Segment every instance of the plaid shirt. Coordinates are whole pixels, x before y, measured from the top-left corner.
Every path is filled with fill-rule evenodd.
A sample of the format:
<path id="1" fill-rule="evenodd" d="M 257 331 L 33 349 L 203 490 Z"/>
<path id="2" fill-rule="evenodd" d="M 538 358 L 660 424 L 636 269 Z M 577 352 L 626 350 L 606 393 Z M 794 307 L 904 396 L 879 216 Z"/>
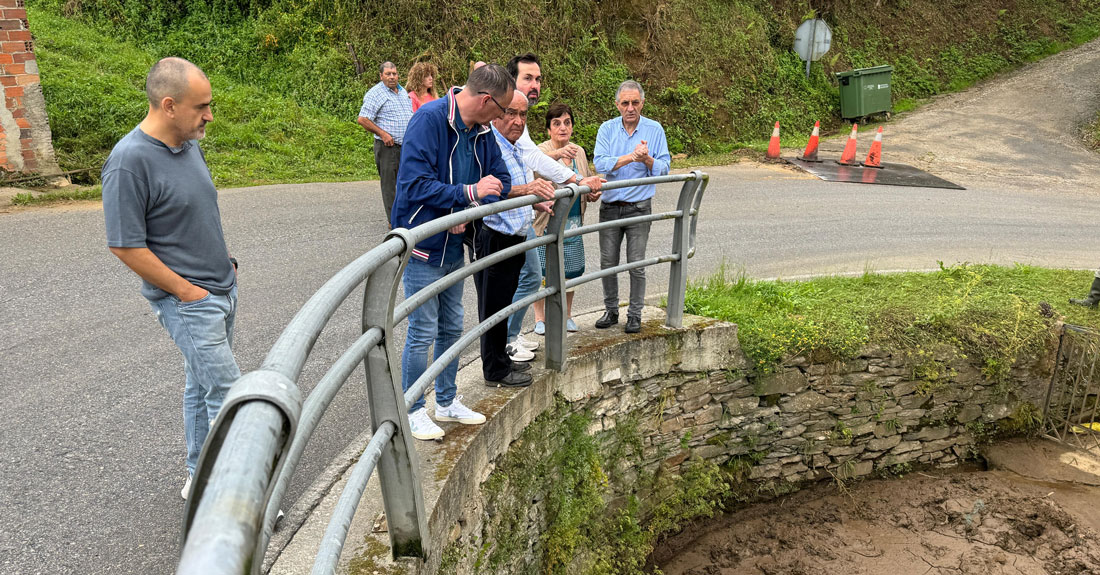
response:
<path id="1" fill-rule="evenodd" d="M 483 220 L 484 225 L 498 232 L 509 235 L 521 235 L 525 236 L 533 221 L 533 209 L 529 206 L 525 206 L 486 216 Z M 512 186 L 527 184 L 533 180 L 533 172 L 526 167 L 522 159 L 522 152 L 493 127 L 492 131 L 494 135 L 510 174 Z"/>
<path id="2" fill-rule="evenodd" d="M 384 83 L 380 82 L 365 93 L 359 116 L 370 120 L 393 137 L 396 145 L 402 145 L 405 132 L 413 112 L 410 98 L 406 90 L 399 85 L 396 93 L 386 87 Z M 374 135 L 375 140 L 382 140 L 378 135 Z"/>

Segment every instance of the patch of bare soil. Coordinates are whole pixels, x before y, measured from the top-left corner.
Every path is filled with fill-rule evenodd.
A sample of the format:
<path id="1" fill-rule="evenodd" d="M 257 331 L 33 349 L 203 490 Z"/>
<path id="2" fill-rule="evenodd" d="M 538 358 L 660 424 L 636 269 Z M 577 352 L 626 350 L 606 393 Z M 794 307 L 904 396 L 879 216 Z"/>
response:
<path id="1" fill-rule="evenodd" d="M 772 502 L 750 506 L 715 520 L 692 533 L 685 532 L 666 541 L 652 557 L 665 575 L 783 574 L 788 575 L 833 573 L 848 574 L 932 575 L 943 574 L 1077 574 L 1100 573 L 1100 537 L 1090 515 L 1073 512 L 1075 507 L 1097 506 L 1100 489 L 1084 485 L 1033 480 L 1007 471 L 957 470 L 914 473 L 899 479 L 868 481 L 845 488 L 822 484 Z"/>

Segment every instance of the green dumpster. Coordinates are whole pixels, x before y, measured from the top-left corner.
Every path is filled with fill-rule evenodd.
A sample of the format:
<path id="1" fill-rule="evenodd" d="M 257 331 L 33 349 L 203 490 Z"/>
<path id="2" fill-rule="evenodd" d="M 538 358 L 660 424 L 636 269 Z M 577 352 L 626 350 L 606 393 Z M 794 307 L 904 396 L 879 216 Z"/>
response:
<path id="1" fill-rule="evenodd" d="M 864 117 L 877 112 L 888 112 L 892 110 L 890 86 L 891 82 L 892 66 L 883 65 L 837 73 L 841 105 L 841 116 L 845 119 Z"/>

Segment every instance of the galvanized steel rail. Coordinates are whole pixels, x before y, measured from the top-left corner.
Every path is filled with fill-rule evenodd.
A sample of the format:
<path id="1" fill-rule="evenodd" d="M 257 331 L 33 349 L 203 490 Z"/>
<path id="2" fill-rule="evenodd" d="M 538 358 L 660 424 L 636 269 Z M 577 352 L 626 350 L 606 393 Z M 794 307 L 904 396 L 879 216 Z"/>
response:
<path id="1" fill-rule="evenodd" d="M 444 368 L 490 328 L 530 304 L 544 298 L 546 314 L 546 366 L 561 371 L 566 357 L 566 290 L 608 276 L 661 263 L 671 263 L 666 326 L 681 328 L 687 277 L 686 262 L 696 252 L 695 234 L 702 197 L 709 178 L 704 172 L 604 183 L 604 191 L 645 184 L 682 183 L 675 210 L 564 230 L 571 205 L 591 189 L 575 184 L 556 190 L 552 215 L 545 235 L 482 258 L 433 283 L 398 305 L 396 301 L 402 273 L 415 245 L 428 237 L 500 211 L 536 204 L 540 200 L 530 195 L 460 211 L 410 229 L 393 229 L 384 242 L 339 271 L 308 300 L 275 342 L 259 369 L 242 377 L 233 387 L 204 445 L 185 512 L 181 557 L 177 573 L 191 575 L 258 573 L 289 481 L 310 438 L 333 399 L 358 365 L 365 365 L 369 416 L 373 435 L 352 473 L 332 515 L 312 570 L 315 575 L 334 573 L 355 511 L 372 473 L 378 472 L 394 557 L 425 557 L 427 522 L 407 410 Z M 546 286 L 479 323 L 432 363 L 407 392 L 402 392 L 392 328 L 427 300 L 481 269 L 539 246 L 546 246 Z M 565 280 L 563 239 L 616 227 L 674 219 L 671 252 Z M 303 403 L 297 383 L 308 354 L 334 313 L 360 284 L 365 284 L 361 334 L 331 366 Z"/>

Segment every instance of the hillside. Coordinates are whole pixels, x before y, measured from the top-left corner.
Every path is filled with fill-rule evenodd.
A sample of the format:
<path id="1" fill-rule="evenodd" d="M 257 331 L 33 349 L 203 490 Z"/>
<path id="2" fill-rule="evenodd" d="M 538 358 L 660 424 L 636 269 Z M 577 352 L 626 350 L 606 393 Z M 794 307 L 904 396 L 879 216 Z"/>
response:
<path id="1" fill-rule="evenodd" d="M 590 149 L 598 123 L 614 115 L 614 87 L 628 76 L 641 80 L 647 91 L 646 114 L 665 123 L 673 153 L 722 152 L 764 139 L 777 119 L 792 133 L 806 132 L 818 118 L 826 128 L 839 126 L 837 90 L 832 72 L 879 64 L 893 64 L 895 109 L 907 109 L 921 98 L 966 87 L 980 79 L 1100 36 L 1100 0 L 827 0 L 810 3 L 794 0 L 560 0 L 553 2 L 483 0 L 366 2 L 345 0 L 28 0 L 59 159 L 66 170 L 100 163 L 112 143 L 139 120 L 144 110 L 139 92 L 147 66 L 158 57 L 173 54 L 190 58 L 210 72 L 216 92 L 216 118 L 206 144 L 219 185 L 368 177 L 374 171 L 367 138 L 353 121 L 364 90 L 376 80 L 376 62 L 393 59 L 404 73 L 414 60 L 431 60 L 440 67 L 443 85 L 462 83 L 470 60 L 504 61 L 516 52 L 533 50 L 544 59 L 544 105 L 557 98 L 572 104 L 578 115 L 577 140 Z M 790 49 L 798 23 L 816 14 L 833 27 L 833 48 L 806 79 L 803 64 Z M 349 43 L 367 72 L 357 78 Z M 541 119 L 536 111 L 532 133 L 540 140 Z M 98 70 L 89 82 L 87 69 Z"/>

